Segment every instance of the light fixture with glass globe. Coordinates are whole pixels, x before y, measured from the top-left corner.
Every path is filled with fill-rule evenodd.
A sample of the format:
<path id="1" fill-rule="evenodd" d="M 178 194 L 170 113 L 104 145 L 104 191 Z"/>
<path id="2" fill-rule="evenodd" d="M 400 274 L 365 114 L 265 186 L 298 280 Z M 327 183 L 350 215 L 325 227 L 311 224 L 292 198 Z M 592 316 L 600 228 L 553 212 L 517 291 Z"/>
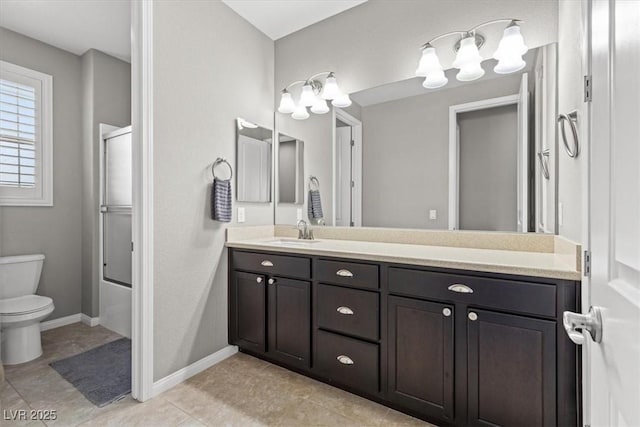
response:
<path id="1" fill-rule="evenodd" d="M 338 85 L 334 72 L 328 71 L 326 72 L 318 73 L 306 80 L 301 80 L 293 82 L 283 89 L 279 106 L 277 111 L 283 114 L 291 114 L 291 117 L 297 120 L 304 120 L 310 117 L 307 107 L 313 114 L 327 114 L 331 109 L 326 101 L 330 101 L 334 107 L 344 108 L 352 104 L 348 94 L 343 94 Z M 288 91 L 295 86 L 302 86 L 297 104 L 295 101 L 293 95 Z M 322 76 L 326 76 L 322 82 Z"/>
<path id="2" fill-rule="evenodd" d="M 454 49 L 456 56 L 451 66 L 458 69 L 456 79 L 464 82 L 476 80 L 484 76 L 485 72 L 481 64 L 483 60 L 480 50 L 485 42 L 485 37 L 477 32 L 479 28 L 498 23 L 509 22 L 508 26 L 504 29 L 498 48 L 492 57 L 499 62 L 494 68 L 494 72 L 500 74 L 514 73 L 524 68 L 526 64 L 522 57 L 528 50 L 521 33 L 520 25 L 522 21 L 510 18 L 494 20 L 483 23 L 467 31 L 453 31 L 435 37 L 421 47 L 422 54 L 415 75 L 426 78 L 422 86 L 428 89 L 435 89 L 445 86 L 448 82 L 444 69 L 438 57 L 433 43 L 443 38 L 455 35 L 459 37 Z"/>

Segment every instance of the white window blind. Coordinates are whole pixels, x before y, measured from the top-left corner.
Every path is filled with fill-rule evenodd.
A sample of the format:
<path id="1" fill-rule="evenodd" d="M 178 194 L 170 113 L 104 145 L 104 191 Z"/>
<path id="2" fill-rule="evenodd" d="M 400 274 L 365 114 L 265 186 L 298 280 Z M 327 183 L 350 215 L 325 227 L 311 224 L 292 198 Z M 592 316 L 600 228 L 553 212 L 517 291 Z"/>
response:
<path id="1" fill-rule="evenodd" d="M 38 121 L 37 98 L 36 88 L 8 80 L 0 79 L 0 186 L 4 186 L 24 188 L 34 188 L 36 184 L 36 165 L 38 129 L 37 125 Z"/>

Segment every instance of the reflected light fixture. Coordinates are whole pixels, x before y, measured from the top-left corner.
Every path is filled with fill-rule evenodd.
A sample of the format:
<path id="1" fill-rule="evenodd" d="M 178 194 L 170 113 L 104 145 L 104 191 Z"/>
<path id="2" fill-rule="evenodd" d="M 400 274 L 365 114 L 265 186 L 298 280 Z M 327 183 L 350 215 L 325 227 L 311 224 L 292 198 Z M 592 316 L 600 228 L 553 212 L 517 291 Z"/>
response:
<path id="1" fill-rule="evenodd" d="M 478 28 L 498 23 L 509 22 L 508 26 L 504 29 L 498 48 L 493 56 L 498 62 L 493 71 L 499 74 L 514 73 L 524 68 L 526 64 L 522 57 L 528 50 L 522 35 L 518 19 L 498 19 L 483 23 L 467 31 L 454 31 L 437 36 L 422 46 L 422 53 L 415 76 L 426 77 L 422 87 L 429 89 L 435 89 L 445 86 L 448 82 L 444 69 L 437 55 L 436 50 L 432 43 L 443 38 L 455 35 L 460 38 L 453 48 L 457 55 L 451 66 L 459 70 L 456 76 L 457 80 L 465 82 L 481 78 L 486 73 L 481 64 L 483 59 L 480 50 L 484 44 L 486 37 L 476 32 Z"/>
<path id="2" fill-rule="evenodd" d="M 350 106 L 352 103 L 348 94 L 343 94 L 338 85 L 334 72 L 326 71 L 315 75 L 306 80 L 302 80 L 296 81 L 290 84 L 283 89 L 279 106 L 277 111 L 283 114 L 290 114 L 293 119 L 300 120 L 304 120 L 310 117 L 307 107 L 313 114 L 325 114 L 329 112 L 330 108 L 327 101 L 331 101 L 333 106 L 342 108 Z M 302 86 L 297 104 L 292 95 L 288 90 L 295 86 Z M 323 81 L 321 76 L 326 76 Z"/>

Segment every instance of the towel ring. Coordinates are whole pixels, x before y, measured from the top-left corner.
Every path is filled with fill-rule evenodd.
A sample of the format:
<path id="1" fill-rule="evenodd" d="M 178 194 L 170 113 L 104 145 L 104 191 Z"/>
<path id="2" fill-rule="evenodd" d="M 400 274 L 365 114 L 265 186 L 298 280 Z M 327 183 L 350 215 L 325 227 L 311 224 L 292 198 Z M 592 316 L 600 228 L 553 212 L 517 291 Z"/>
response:
<path id="1" fill-rule="evenodd" d="M 549 180 L 550 178 L 549 167 L 549 159 L 550 153 L 549 149 L 546 149 L 538 153 L 538 157 L 540 161 L 541 171 L 545 179 Z"/>
<path id="2" fill-rule="evenodd" d="M 573 110 L 567 114 L 559 114 L 557 121 L 559 124 L 561 129 L 561 133 L 565 149 L 569 157 L 576 158 L 579 154 L 579 140 L 577 128 L 577 122 L 578 118 L 577 111 Z M 567 139 L 566 131 L 564 122 L 568 122 L 571 128 L 573 139 L 573 144 L 570 145 Z"/>
<path id="3" fill-rule="evenodd" d="M 229 169 L 230 177 L 229 175 L 229 180 L 233 178 L 233 169 L 229 162 L 224 158 L 222 158 L 218 157 L 214 162 L 211 167 L 211 171 L 214 179 L 220 179 L 215 174 L 215 168 L 220 164 L 226 164 L 226 165 Z"/>
<path id="4" fill-rule="evenodd" d="M 319 185 L 319 180 L 314 176 L 310 176 L 309 179 L 309 189 L 312 190 L 319 190 L 320 184 Z M 315 185 L 316 189 L 312 188 L 312 185 Z"/>

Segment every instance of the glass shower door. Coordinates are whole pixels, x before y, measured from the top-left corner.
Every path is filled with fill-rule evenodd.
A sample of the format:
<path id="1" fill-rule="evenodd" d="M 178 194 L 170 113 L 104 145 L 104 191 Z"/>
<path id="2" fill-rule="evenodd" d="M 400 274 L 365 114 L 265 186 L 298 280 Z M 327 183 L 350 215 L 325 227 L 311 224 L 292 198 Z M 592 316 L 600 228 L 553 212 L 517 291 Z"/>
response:
<path id="1" fill-rule="evenodd" d="M 132 231 L 131 227 L 132 219 L 132 161 L 131 128 L 123 128 L 108 135 L 104 141 L 104 160 L 103 199 L 100 210 L 103 217 L 103 276 L 104 280 L 131 287 L 132 279 L 132 261 L 131 257 Z"/>

